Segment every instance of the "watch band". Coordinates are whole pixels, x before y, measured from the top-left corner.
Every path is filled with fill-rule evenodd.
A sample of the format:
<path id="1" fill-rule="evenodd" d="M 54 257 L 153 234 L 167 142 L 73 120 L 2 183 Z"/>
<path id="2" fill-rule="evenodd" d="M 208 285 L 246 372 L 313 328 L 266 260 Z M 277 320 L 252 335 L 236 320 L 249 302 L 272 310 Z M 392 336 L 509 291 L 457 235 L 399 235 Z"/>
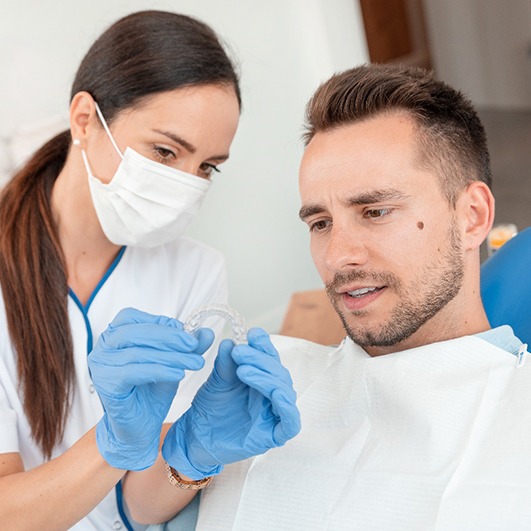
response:
<path id="1" fill-rule="evenodd" d="M 165 465 L 165 469 L 169 482 L 173 485 L 181 489 L 190 490 L 198 490 L 202 489 L 206 487 L 212 482 L 213 476 L 206 477 L 200 480 L 195 480 L 189 481 L 182 479 L 174 469 L 166 462 Z"/>

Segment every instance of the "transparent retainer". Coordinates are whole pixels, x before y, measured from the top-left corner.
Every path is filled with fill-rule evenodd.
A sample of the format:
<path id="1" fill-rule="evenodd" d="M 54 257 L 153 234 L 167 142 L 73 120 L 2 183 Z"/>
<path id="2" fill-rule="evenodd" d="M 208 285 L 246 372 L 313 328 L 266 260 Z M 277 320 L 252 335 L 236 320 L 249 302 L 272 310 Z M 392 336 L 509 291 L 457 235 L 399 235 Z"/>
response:
<path id="1" fill-rule="evenodd" d="M 194 310 L 188 317 L 184 323 L 184 330 L 190 334 L 201 328 L 206 319 L 212 316 L 218 316 L 224 318 L 231 327 L 235 343 L 240 344 L 246 343 L 247 328 L 243 317 L 235 310 L 229 306 L 224 304 L 216 304 L 214 303 L 201 306 Z"/>

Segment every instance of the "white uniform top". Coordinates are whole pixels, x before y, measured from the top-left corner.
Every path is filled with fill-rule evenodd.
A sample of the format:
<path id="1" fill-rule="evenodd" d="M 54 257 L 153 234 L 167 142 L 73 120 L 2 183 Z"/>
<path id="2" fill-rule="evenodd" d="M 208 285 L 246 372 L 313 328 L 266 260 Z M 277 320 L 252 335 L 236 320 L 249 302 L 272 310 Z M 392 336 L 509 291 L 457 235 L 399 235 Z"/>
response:
<path id="1" fill-rule="evenodd" d="M 121 308 L 132 307 L 155 314 L 171 316 L 183 320 L 198 306 L 213 302 L 226 303 L 227 289 L 225 263 L 220 253 L 188 238 L 182 238 L 164 246 L 148 249 L 128 247 L 122 251 L 96 289 L 84 309 L 73 292 L 68 298 L 68 308 L 74 351 L 76 381 L 71 410 L 66 426 L 64 438 L 53 451 L 52 458 L 62 454 L 99 421 L 102 415 L 102 406 L 90 380 L 87 363 L 87 355 L 100 334 Z M 0 295 L 0 453 L 20 452 L 26 470 L 44 463 L 42 452 L 32 439 L 30 427 L 25 416 L 18 384 L 15 353 L 9 339 L 3 299 Z M 78 530 L 125 529 L 125 524 L 120 516 L 115 494 L 113 490 L 91 513 L 72 528 Z M 172 421 L 187 409 L 197 389 L 209 373 L 213 363 L 215 349 L 211 348 L 205 368 L 198 372 L 189 373 L 181 383 L 167 420 Z M 223 321 L 217 317 L 215 322 L 208 321 L 207 325 L 213 328 L 217 334 L 223 329 Z"/>
<path id="2" fill-rule="evenodd" d="M 347 339 L 337 348 L 325 347 L 297 339 L 276 337 L 274 342 L 293 377 L 302 421 L 302 432 L 284 446 L 252 459 L 228 466 L 201 495 L 197 530 L 318 531 L 457 531 L 528 531 L 531 526 L 531 359 L 522 347 L 520 356 L 516 356 L 478 337 L 465 337 L 374 358 Z"/>

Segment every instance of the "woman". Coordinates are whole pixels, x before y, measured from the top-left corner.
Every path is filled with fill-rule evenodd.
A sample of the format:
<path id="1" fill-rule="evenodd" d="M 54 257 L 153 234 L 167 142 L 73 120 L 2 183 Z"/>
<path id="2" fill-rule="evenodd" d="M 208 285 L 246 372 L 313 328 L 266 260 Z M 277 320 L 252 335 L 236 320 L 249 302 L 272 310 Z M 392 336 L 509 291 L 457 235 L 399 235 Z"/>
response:
<path id="1" fill-rule="evenodd" d="M 181 236 L 200 205 L 218 165 L 227 159 L 240 112 L 240 94 L 235 71 L 212 29 L 194 19 L 171 13 L 146 10 L 120 19 L 94 43 L 80 65 L 71 91 L 70 128 L 44 145 L 4 189 L 0 201 L 0 282 L 4 299 L 0 301 L 0 523 L 4 529 L 105 529 L 129 526 L 113 489 L 120 480 L 136 514 L 142 514 L 144 500 L 148 508 L 147 521 L 163 521 L 180 509 L 187 496 L 177 496 L 164 474 L 160 457 L 132 460 L 136 472 L 129 472 L 102 451 L 105 422 L 113 424 L 111 405 L 105 402 L 105 414 L 91 381 L 86 360 L 95 340 L 120 309 L 131 306 L 150 313 L 185 318 L 197 305 L 224 301 L 226 294 L 224 264 L 218 253 Z M 213 339 L 208 334 L 193 338 L 176 325 L 160 327 L 154 320 L 141 338 L 148 345 L 170 342 L 179 364 L 172 386 L 157 413 L 163 420 L 186 369 L 197 370 L 204 364 L 201 356 Z M 184 379 L 169 417 L 173 420 L 185 410 L 199 383 Z M 146 397 L 145 412 L 148 422 L 154 406 Z M 126 366 L 111 383 L 118 388 Z M 143 420 L 135 416 L 130 423 L 137 425 Z M 100 425 L 98 444 L 94 426 Z M 135 319 L 134 313 L 126 314 L 125 319 Z"/>

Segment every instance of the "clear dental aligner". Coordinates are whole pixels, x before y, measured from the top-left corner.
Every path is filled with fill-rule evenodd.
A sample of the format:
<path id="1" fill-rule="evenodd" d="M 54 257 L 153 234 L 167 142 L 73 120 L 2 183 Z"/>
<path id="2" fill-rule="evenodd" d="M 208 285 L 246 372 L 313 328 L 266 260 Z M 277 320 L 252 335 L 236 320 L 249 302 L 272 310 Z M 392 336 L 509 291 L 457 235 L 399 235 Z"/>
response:
<path id="1" fill-rule="evenodd" d="M 243 317 L 235 310 L 229 306 L 224 304 L 217 304 L 213 303 L 199 307 L 190 314 L 184 323 L 184 330 L 191 334 L 201 327 L 207 318 L 213 316 L 218 316 L 222 317 L 228 322 L 232 329 L 234 340 L 236 344 L 242 344 L 246 343 L 247 328 Z"/>

